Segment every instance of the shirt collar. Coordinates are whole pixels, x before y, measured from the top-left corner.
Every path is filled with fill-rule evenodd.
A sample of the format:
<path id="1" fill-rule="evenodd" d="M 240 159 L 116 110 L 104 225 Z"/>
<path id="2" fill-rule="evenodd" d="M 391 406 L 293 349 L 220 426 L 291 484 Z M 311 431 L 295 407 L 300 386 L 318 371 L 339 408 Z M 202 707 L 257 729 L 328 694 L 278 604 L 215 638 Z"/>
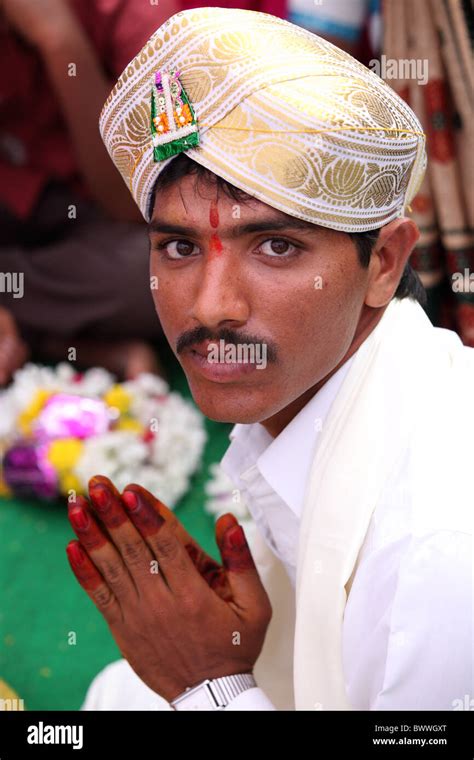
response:
<path id="1" fill-rule="evenodd" d="M 246 424 L 239 423 L 234 426 L 230 434 L 231 443 L 221 462 L 221 467 L 237 486 L 245 488 L 246 479 L 255 474 L 255 467 L 275 492 L 299 518 L 302 514 L 306 485 L 318 438 L 330 407 L 352 363 L 354 355 L 344 363 L 283 430 L 276 438 L 272 437 L 260 423 Z"/>

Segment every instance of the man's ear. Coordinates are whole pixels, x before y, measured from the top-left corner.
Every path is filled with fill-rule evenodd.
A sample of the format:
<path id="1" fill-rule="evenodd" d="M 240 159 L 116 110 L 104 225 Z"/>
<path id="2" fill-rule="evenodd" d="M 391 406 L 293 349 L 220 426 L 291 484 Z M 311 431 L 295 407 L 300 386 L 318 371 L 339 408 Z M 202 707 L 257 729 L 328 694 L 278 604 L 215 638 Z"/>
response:
<path id="1" fill-rule="evenodd" d="M 376 308 L 386 306 L 392 298 L 397 288 L 407 261 L 420 235 L 418 228 L 414 222 L 407 218 L 398 218 L 382 227 L 372 253 L 369 265 L 369 278 L 365 298 L 365 305 Z"/>

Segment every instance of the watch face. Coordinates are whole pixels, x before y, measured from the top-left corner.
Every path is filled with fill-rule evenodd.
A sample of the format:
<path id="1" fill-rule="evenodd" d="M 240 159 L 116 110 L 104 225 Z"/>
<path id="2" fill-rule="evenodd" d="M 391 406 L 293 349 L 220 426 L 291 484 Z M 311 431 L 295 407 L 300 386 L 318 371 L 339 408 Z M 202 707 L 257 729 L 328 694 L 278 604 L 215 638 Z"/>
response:
<path id="1" fill-rule="evenodd" d="M 237 674 L 223 677 L 212 680 L 207 679 L 200 684 L 188 690 L 178 697 L 175 701 L 171 703 L 175 710 L 221 710 L 225 708 L 233 698 L 242 692 L 255 686 L 255 680 L 251 673 L 245 674 Z"/>
<path id="2" fill-rule="evenodd" d="M 213 710 L 213 705 L 211 701 L 210 695 L 208 692 L 207 687 L 203 686 L 196 691 L 193 695 L 189 697 L 190 703 L 189 708 L 187 705 L 186 709 L 199 710 Z"/>
<path id="3" fill-rule="evenodd" d="M 183 695 L 176 704 L 176 710 L 208 710 L 219 709 L 209 692 L 207 684 L 201 684 Z"/>

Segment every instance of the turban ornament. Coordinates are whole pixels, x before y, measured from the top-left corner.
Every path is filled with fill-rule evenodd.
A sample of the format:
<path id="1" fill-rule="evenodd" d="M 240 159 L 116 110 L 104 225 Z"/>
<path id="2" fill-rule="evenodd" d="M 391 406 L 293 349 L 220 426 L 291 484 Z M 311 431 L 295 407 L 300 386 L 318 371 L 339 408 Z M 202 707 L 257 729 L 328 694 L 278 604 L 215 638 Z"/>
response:
<path id="1" fill-rule="evenodd" d="M 165 159 L 190 148 L 197 147 L 199 143 L 199 136 L 196 118 L 192 107 L 185 91 L 179 80 L 179 72 L 174 69 L 166 73 L 157 70 L 151 96 L 151 126 L 153 145 L 153 156 L 155 162 Z"/>

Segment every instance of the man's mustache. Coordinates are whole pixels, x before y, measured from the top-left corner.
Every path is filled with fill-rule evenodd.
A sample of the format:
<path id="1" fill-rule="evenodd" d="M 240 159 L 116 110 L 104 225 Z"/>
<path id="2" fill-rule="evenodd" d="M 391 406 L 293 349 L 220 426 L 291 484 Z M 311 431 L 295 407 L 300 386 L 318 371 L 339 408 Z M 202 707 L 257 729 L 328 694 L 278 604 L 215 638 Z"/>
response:
<path id="1" fill-rule="evenodd" d="M 245 344 L 260 345 L 266 345 L 266 357 L 268 362 L 277 362 L 277 350 L 275 344 L 249 334 L 239 333 L 228 328 L 224 328 L 218 332 L 214 333 L 204 325 L 183 333 L 178 339 L 176 345 L 176 352 L 179 354 L 189 347 L 207 340 L 217 343 L 222 340 L 227 344 L 232 344 L 236 346 Z"/>

